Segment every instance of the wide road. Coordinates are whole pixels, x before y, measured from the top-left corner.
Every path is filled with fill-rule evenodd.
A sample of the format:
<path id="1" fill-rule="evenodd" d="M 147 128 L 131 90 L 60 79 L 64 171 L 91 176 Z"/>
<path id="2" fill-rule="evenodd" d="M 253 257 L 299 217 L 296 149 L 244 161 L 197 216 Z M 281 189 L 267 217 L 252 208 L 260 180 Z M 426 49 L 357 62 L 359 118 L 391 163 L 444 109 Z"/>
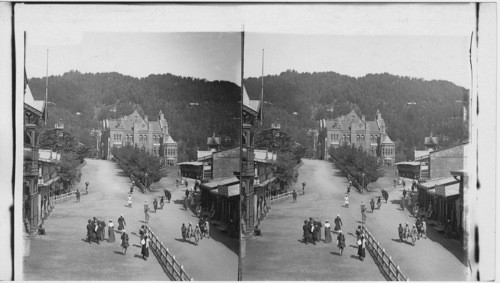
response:
<path id="1" fill-rule="evenodd" d="M 145 261 L 141 258 L 138 231 L 144 220 L 143 204 L 146 200 L 152 209 L 152 200 L 162 193 L 141 194 L 136 188 L 133 194 L 133 208 L 126 207 L 126 199 L 130 185 L 130 180 L 115 163 L 109 161 L 86 159 L 87 163 L 82 169 L 82 184 L 89 180 L 89 195 L 81 195 L 81 202 L 77 203 L 74 199 L 56 204 L 53 212 L 45 222 L 47 236 L 37 236 L 31 239 L 31 256 L 24 258 L 24 280 L 111 280 L 115 281 L 130 280 L 169 280 L 169 276 L 164 271 L 151 251 L 149 260 Z M 163 210 L 151 214 L 149 226 L 183 266 L 187 273 L 196 280 L 237 280 L 237 255 L 229 248 L 229 244 L 216 233 L 211 239 L 204 239 L 197 247 L 177 241 L 180 236 L 180 222 L 195 221 L 192 215 L 173 202 L 182 197 L 183 192 L 173 186 L 173 197 L 171 205 L 166 204 Z M 118 226 L 117 220 L 122 213 L 127 223 L 126 229 L 130 237 L 130 246 L 126 255 L 122 255 L 119 240 L 120 234 L 115 232 L 117 241 L 113 243 L 103 241 L 100 245 L 84 242 L 87 220 L 95 216 L 108 222 L 110 218 Z M 81 189 L 85 185 L 78 185 Z"/>
<path id="2" fill-rule="evenodd" d="M 380 191 L 367 192 L 360 194 L 355 190 L 350 191 L 350 208 L 343 207 L 343 198 L 348 182 L 330 162 L 315 160 L 305 160 L 299 171 L 299 184 L 306 180 L 306 195 L 299 195 L 297 204 L 289 200 L 274 205 L 267 217 L 261 223 L 264 237 L 254 237 L 247 241 L 247 255 L 243 260 L 243 280 L 351 280 L 362 281 L 385 280 L 367 251 L 367 260 L 361 262 L 355 258 L 356 253 L 354 231 L 359 224 L 361 200 L 369 207 L 370 199 L 380 195 Z M 390 195 L 388 204 L 383 203 L 381 209 L 367 212 L 367 228 L 410 280 L 434 281 L 454 280 L 467 280 L 467 269 L 462 263 L 461 244 L 454 240 L 446 239 L 432 228 L 428 229 L 428 238 L 418 240 L 415 246 L 399 242 L 397 232 L 397 224 L 407 222 L 411 225 L 416 221 L 408 211 L 399 209 L 399 199 L 403 188 L 399 189 L 388 188 Z M 320 243 L 316 246 L 304 245 L 298 241 L 301 237 L 303 220 L 309 217 L 315 217 L 332 222 L 336 214 L 340 214 L 344 224 L 344 234 L 350 233 L 346 238 L 347 249 L 342 257 L 336 255 L 337 249 L 334 243 L 330 244 Z M 407 179 L 407 185 L 412 183 Z"/>
<path id="3" fill-rule="evenodd" d="M 374 281 L 385 280 L 379 269 L 367 251 L 367 258 L 363 261 L 358 260 L 355 232 L 360 220 L 359 198 L 357 193 L 351 192 L 351 204 L 349 208 L 343 207 L 343 198 L 347 185 L 346 180 L 330 162 L 316 160 L 305 160 L 299 171 L 299 184 L 305 181 L 307 183 L 305 195 L 299 195 L 297 204 L 290 199 L 274 205 L 267 216 L 261 223 L 262 237 L 255 236 L 246 241 L 246 257 L 242 259 L 242 280 L 292 280 L 296 281 L 317 280 L 339 280 Z M 304 221 L 310 217 L 318 217 L 323 224 L 329 219 L 333 229 L 333 221 L 338 213 L 344 223 L 343 232 L 346 237 L 346 247 L 341 257 L 336 246 L 336 234 L 332 234 L 333 242 L 329 244 L 321 242 L 315 245 L 302 243 L 302 226 Z M 322 228 L 322 239 L 324 239 L 324 233 Z"/>

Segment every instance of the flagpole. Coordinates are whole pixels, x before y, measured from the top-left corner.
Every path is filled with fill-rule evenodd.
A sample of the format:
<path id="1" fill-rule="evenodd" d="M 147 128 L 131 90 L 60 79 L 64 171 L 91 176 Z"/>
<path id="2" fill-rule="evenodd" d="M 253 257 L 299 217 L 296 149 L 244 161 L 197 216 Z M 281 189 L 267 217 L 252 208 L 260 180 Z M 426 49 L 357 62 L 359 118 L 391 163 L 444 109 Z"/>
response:
<path id="1" fill-rule="evenodd" d="M 45 122 L 45 126 L 47 126 L 48 114 L 48 65 L 49 51 L 47 48 L 46 69 L 46 84 L 45 101 L 45 113 L 44 118 Z"/>
<path id="2" fill-rule="evenodd" d="M 262 49 L 262 67 L 261 84 L 261 105 L 260 122 L 261 127 L 263 124 L 263 108 L 264 102 L 263 98 L 264 92 L 264 49 Z"/>

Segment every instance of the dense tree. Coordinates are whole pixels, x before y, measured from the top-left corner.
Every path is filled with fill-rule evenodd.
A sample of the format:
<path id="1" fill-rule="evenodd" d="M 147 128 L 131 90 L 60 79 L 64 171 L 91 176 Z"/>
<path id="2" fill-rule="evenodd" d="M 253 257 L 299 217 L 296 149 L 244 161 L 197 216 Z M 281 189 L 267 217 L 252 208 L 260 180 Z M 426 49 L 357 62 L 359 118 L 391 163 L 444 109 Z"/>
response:
<path id="1" fill-rule="evenodd" d="M 351 146 L 346 145 L 336 148 L 330 148 L 329 153 L 341 172 L 345 174 L 349 174 L 360 184 L 364 184 L 366 186 L 370 183 L 377 181 L 378 178 L 382 176 L 378 162 L 376 157 L 367 153 L 360 148 L 358 148 Z M 365 177 L 361 176 L 364 172 Z"/>
<path id="2" fill-rule="evenodd" d="M 151 185 L 151 184 L 159 181 L 165 174 L 161 169 L 161 161 L 159 157 L 150 154 L 144 149 L 129 145 L 122 147 L 114 147 L 112 151 L 114 157 L 118 159 L 121 164 L 124 171 L 128 174 L 132 174 L 138 178 L 143 185 Z"/>
<path id="3" fill-rule="evenodd" d="M 80 182 L 81 172 L 77 168 L 81 163 L 78 156 L 75 152 L 64 152 L 61 154 L 61 158 L 59 166 L 58 174 L 61 178 L 63 182 L 64 188 L 67 189 L 76 182 Z"/>

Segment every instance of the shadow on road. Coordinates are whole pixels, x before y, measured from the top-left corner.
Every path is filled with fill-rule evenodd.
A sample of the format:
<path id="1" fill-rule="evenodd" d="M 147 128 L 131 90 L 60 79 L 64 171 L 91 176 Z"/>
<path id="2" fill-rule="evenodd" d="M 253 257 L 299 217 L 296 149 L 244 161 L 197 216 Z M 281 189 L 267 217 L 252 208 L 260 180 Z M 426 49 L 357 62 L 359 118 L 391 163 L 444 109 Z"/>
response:
<path id="1" fill-rule="evenodd" d="M 192 245 L 195 245 L 196 247 L 196 243 L 188 239 L 187 238 L 185 242 L 184 240 L 179 238 L 175 238 L 175 240 L 180 242 L 183 243 L 188 243 Z"/>
<path id="2" fill-rule="evenodd" d="M 357 259 L 359 260 L 359 257 L 356 255 L 351 255 L 350 258 Z"/>
<path id="3" fill-rule="evenodd" d="M 124 255 L 123 252 L 119 251 L 114 251 L 114 253 L 120 255 Z"/>
<path id="4" fill-rule="evenodd" d="M 329 252 L 333 255 L 341 256 L 342 255 L 338 252 Z"/>
<path id="5" fill-rule="evenodd" d="M 427 239 L 428 239 L 439 244 L 444 248 L 454 255 L 464 266 L 467 266 L 467 260 L 465 259 L 465 255 L 462 248 L 462 244 L 456 244 L 458 243 L 454 240 L 447 238 L 434 229 L 430 227 L 428 227 L 427 232 Z"/>

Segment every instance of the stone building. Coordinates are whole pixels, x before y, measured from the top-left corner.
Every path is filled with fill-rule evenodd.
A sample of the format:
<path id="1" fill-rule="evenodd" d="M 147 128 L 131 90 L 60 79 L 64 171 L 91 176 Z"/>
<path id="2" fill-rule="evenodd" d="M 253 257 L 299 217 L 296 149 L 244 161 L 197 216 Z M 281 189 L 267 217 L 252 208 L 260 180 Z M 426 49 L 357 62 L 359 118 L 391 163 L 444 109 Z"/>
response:
<path id="1" fill-rule="evenodd" d="M 148 114 L 143 117 L 136 111 L 129 115 L 116 119 L 107 119 L 103 121 L 103 132 L 101 136 L 101 156 L 106 159 L 111 159 L 111 151 L 113 147 L 120 147 L 128 144 L 143 148 L 152 155 L 158 156 L 162 156 L 163 162 L 168 165 L 176 165 L 178 153 L 177 144 L 170 135 L 168 125 L 161 110 L 158 115 L 158 120 L 149 120 Z"/>
<path id="2" fill-rule="evenodd" d="M 374 156 L 379 157 L 380 162 L 385 165 L 393 165 L 395 162 L 395 144 L 387 134 L 387 127 L 383 118 L 379 110 L 377 110 L 376 116 L 374 121 L 366 120 L 364 114 L 360 119 L 353 109 L 350 113 L 333 119 L 323 120 L 320 121 L 319 130 L 320 133 L 318 138 L 320 154 L 320 159 L 328 159 L 328 151 L 330 147 L 336 148 L 343 145 L 347 145 L 359 147 Z"/>

